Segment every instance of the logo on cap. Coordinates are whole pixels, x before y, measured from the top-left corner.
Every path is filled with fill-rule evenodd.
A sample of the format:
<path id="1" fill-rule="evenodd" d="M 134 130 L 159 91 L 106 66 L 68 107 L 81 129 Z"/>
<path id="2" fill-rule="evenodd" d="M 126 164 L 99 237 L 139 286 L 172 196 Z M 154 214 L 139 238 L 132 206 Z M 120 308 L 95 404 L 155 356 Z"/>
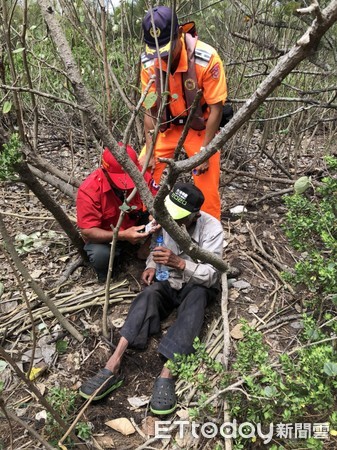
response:
<path id="1" fill-rule="evenodd" d="M 155 32 L 153 28 L 151 28 L 149 32 L 152 37 L 155 38 L 155 35 L 158 39 L 159 35 L 160 37 L 161 31 L 159 28 L 155 28 Z"/>
<path id="2" fill-rule="evenodd" d="M 178 188 L 175 192 L 171 192 L 171 198 L 175 200 L 180 204 L 182 205 L 186 205 L 187 203 L 186 199 L 188 196 L 188 194 L 179 189 Z"/>

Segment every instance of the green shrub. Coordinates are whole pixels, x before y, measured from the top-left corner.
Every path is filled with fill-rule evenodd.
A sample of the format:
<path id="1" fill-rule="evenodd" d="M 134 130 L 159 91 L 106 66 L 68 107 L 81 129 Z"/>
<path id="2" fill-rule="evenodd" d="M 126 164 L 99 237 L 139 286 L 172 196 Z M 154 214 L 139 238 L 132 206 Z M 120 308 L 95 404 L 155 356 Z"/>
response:
<path id="1" fill-rule="evenodd" d="M 70 425 L 74 418 L 74 414 L 76 410 L 76 403 L 77 393 L 67 388 L 54 387 L 50 389 L 47 399 L 49 403 L 65 422 L 65 423 Z M 49 441 L 53 444 L 57 444 L 65 432 L 60 427 L 51 414 L 48 411 L 47 415 L 47 419 L 44 431 Z M 76 433 L 78 437 L 84 440 L 88 440 L 91 435 L 91 428 L 89 423 L 83 422 L 79 422 L 76 426 Z M 70 438 L 66 442 L 71 445 Z"/>
<path id="2" fill-rule="evenodd" d="M 22 159 L 22 153 L 20 152 L 21 144 L 18 134 L 14 132 L 11 136 L 7 144 L 3 144 L 3 149 L 0 154 L 0 181 L 9 181 L 17 178 L 15 168 L 15 164 L 19 163 Z"/>
<path id="3" fill-rule="evenodd" d="M 337 180 L 335 172 L 337 171 L 337 158 L 327 156 L 326 161 L 331 172 L 330 176 L 323 178 L 321 183 L 312 196 L 301 194 L 295 194 L 284 199 L 288 209 L 284 228 L 285 233 L 293 247 L 302 252 L 301 259 L 295 264 L 295 275 L 285 274 L 287 280 L 297 284 L 302 283 L 306 285 L 310 291 L 316 294 L 335 294 L 337 287 Z"/>

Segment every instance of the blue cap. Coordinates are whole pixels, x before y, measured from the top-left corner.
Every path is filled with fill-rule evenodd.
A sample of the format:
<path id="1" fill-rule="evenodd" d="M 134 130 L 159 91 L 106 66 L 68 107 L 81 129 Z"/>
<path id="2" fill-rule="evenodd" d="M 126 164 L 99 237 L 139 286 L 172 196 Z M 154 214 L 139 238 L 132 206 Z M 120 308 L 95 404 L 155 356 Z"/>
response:
<path id="1" fill-rule="evenodd" d="M 171 48 L 174 48 L 179 29 L 177 16 L 172 10 L 171 8 L 164 6 L 157 6 L 152 9 L 153 18 L 153 22 L 152 24 L 151 11 L 150 9 L 143 19 L 142 25 L 144 34 L 144 40 L 146 44 L 145 51 L 147 57 L 151 59 L 159 57 L 164 57 L 168 55 Z M 170 41 L 171 32 L 171 28 L 173 28 L 173 42 Z M 155 36 L 157 37 L 159 52 L 157 50 Z"/>

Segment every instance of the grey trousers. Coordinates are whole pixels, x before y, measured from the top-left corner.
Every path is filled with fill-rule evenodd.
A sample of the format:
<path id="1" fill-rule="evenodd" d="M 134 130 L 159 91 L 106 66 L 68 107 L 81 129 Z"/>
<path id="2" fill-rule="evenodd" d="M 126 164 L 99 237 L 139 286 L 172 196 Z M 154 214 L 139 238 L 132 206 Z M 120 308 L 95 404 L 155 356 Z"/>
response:
<path id="1" fill-rule="evenodd" d="M 99 282 L 105 282 L 107 276 L 111 244 L 100 243 L 102 244 L 87 243 L 84 247 L 89 259 L 90 264 L 95 270 L 97 274 Z M 115 276 L 118 272 L 118 265 L 120 261 L 120 256 L 122 251 L 122 247 L 121 243 L 117 243 L 116 248 L 112 275 Z"/>
<path id="2" fill-rule="evenodd" d="M 160 332 L 160 322 L 164 319 L 172 312 L 174 308 L 178 308 L 177 313 L 177 319 L 164 336 L 159 344 L 158 351 L 163 356 L 168 359 L 172 359 L 175 353 L 182 354 L 189 354 L 193 352 L 193 340 L 200 334 L 204 319 L 204 315 L 207 302 L 215 299 L 219 291 L 219 288 L 209 288 L 202 286 L 188 283 L 180 290 L 176 290 L 171 287 L 168 281 L 156 282 L 146 288 L 136 297 L 131 306 L 125 323 L 120 332 L 120 333 L 129 343 L 130 347 L 141 348 L 145 348 L 147 343 L 148 336 Z"/>

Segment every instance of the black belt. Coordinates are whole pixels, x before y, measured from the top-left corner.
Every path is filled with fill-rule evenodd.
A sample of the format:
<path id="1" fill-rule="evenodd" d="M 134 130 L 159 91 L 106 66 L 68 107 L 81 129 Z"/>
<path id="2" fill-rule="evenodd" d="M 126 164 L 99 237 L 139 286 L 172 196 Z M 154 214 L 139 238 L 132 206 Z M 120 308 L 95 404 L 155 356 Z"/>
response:
<path id="1" fill-rule="evenodd" d="M 187 120 L 187 116 L 182 116 L 184 117 L 177 117 L 173 119 L 171 123 L 175 125 L 185 125 Z"/>
<path id="2" fill-rule="evenodd" d="M 171 123 L 175 125 L 185 125 L 187 120 L 188 116 L 176 116 L 178 117 L 171 118 Z M 203 111 L 204 113 L 208 106 L 207 103 L 204 103 L 202 106 L 202 113 Z"/>

